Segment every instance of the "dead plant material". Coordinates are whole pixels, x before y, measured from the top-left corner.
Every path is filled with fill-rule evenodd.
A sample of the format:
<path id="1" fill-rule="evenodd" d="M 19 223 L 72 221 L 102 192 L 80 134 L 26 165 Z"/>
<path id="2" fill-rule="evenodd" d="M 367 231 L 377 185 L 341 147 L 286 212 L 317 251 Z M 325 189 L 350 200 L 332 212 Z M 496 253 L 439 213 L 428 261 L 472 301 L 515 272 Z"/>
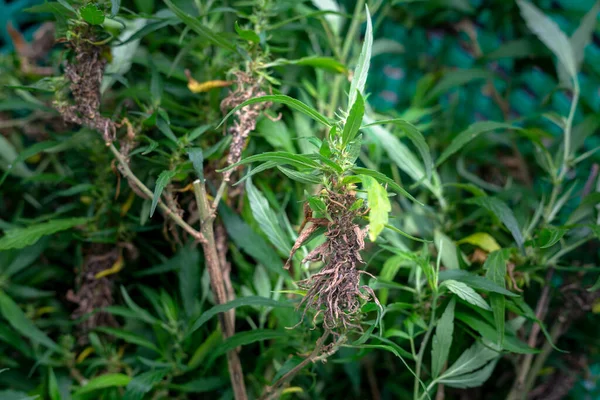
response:
<path id="1" fill-rule="evenodd" d="M 303 262 L 313 262 L 322 261 L 324 264 L 320 271 L 309 278 L 298 283 L 300 287 L 308 290 L 298 307 L 304 307 L 302 320 L 309 309 L 317 310 L 312 323 L 322 314 L 324 329 L 331 330 L 338 328 L 345 330 L 352 328 L 361 329 L 359 324 L 361 300 L 379 302 L 371 288 L 365 285 L 360 286 L 360 274 L 369 274 L 357 269 L 363 263 L 360 253 L 365 247 L 366 231 L 353 221 L 364 210 L 350 210 L 351 206 L 356 200 L 354 194 L 329 192 L 326 201 L 328 211 L 331 217 L 331 221 L 320 219 L 313 219 L 311 225 L 301 232 L 290 257 L 314 231 L 319 226 L 327 225 L 326 241 L 317 247 L 304 258 Z"/>
<path id="2" fill-rule="evenodd" d="M 89 34 L 82 33 L 80 38 L 69 45 L 74 54 L 73 60 L 67 63 L 65 67 L 65 76 L 70 83 L 70 90 L 73 97 L 73 104 L 69 104 L 65 101 L 55 101 L 55 107 L 63 117 L 65 121 L 89 127 L 101 133 L 106 143 L 112 143 L 116 133 L 116 124 L 108 118 L 102 116 L 99 111 L 101 98 L 100 89 L 107 61 L 105 55 L 110 49 L 106 46 L 94 44 L 95 38 Z"/>
<path id="3" fill-rule="evenodd" d="M 246 144 L 249 134 L 255 129 L 257 120 L 262 111 L 269 108 L 272 104 L 271 102 L 263 102 L 246 106 L 234 112 L 235 120 L 232 126 L 228 128 L 228 132 L 232 136 L 232 140 L 227 159 L 228 166 L 234 164 L 241 160 L 241 156 Z M 223 99 L 220 106 L 223 114 L 236 107 L 246 101 L 256 97 L 265 96 L 266 92 L 262 89 L 260 83 L 255 80 L 252 76 L 239 71 L 236 75 L 235 90 L 231 91 L 227 97 Z M 229 181 L 233 170 L 224 172 L 223 180 Z"/>
<path id="4" fill-rule="evenodd" d="M 114 274 L 109 274 L 105 272 L 115 268 L 116 263 L 123 262 L 120 248 L 116 247 L 107 251 L 106 246 L 97 246 L 91 250 L 90 254 L 86 257 L 76 278 L 77 291 L 69 290 L 66 296 L 67 300 L 77 304 L 77 309 L 71 314 L 72 320 L 88 316 L 78 327 L 78 344 L 83 345 L 87 344 L 88 338 L 87 333 L 100 326 L 118 327 L 117 321 L 111 314 L 104 312 L 93 312 L 113 304 L 113 280 Z"/>

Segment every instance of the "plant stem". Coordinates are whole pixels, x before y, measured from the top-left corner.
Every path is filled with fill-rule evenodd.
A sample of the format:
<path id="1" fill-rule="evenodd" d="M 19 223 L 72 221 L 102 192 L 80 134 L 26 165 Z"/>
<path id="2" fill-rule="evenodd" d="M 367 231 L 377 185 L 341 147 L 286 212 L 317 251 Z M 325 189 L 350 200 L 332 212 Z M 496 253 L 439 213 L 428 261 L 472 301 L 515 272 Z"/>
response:
<path id="1" fill-rule="evenodd" d="M 119 163 L 119 170 L 126 178 L 134 183 L 139 190 L 140 190 L 149 198 L 153 198 L 153 192 L 140 181 L 131 170 L 127 162 L 121 153 L 117 149 L 111 142 L 110 148 Z M 205 240 L 201 232 L 198 231 L 185 222 L 178 214 L 173 211 L 160 199 L 158 201 L 158 207 L 170 218 L 193 237 L 200 242 L 203 243 Z"/>
<path id="2" fill-rule="evenodd" d="M 575 114 L 579 98 L 580 92 L 579 82 L 577 78 L 574 78 L 574 84 L 573 97 L 570 109 L 565 128 L 564 148 L 563 159 L 563 167 L 559 176 L 559 180 L 561 181 L 567 171 L 568 162 L 570 161 L 570 153 L 571 141 L 572 127 Z"/>
<path id="3" fill-rule="evenodd" d="M 550 268 L 546 276 L 545 283 L 542 293 L 538 301 L 535 314 L 540 323 L 533 323 L 529 336 L 528 343 L 529 347 L 535 348 L 539 332 L 541 328 L 540 325 L 542 323 L 548 307 L 548 298 L 550 287 L 550 283 L 553 273 L 553 268 Z M 523 396 L 523 392 L 533 359 L 534 354 L 526 354 L 521 361 L 517 374 L 517 378 L 512 387 L 511 391 L 507 397 L 507 400 L 515 400 Z"/>
<path id="4" fill-rule="evenodd" d="M 564 141 L 563 162 L 559 173 L 553 181 L 554 185 L 548 205 L 546 209 L 545 218 L 546 222 L 550 223 L 554 217 L 558 212 L 558 210 L 554 211 L 554 207 L 562 188 L 563 181 L 568 170 L 568 164 L 570 160 L 571 144 L 572 128 L 573 122 L 579 99 L 580 93 L 580 88 L 578 79 L 574 79 L 573 99 L 572 100 L 570 109 L 565 126 L 564 133 Z"/>
<path id="5" fill-rule="evenodd" d="M 437 291 L 434 291 L 432 303 L 432 307 L 431 316 L 428 328 L 424 338 L 420 345 L 418 356 L 416 361 L 415 376 L 414 384 L 413 389 L 413 400 L 419 400 L 419 389 L 420 375 L 424 354 L 435 324 L 435 316 L 437 305 L 438 294 Z M 426 390 L 425 395 L 429 390 L 429 386 Z"/>
<path id="6" fill-rule="evenodd" d="M 327 329 L 322 336 L 317 340 L 316 345 L 314 349 L 309 356 L 285 374 L 272 385 L 266 388 L 265 393 L 261 396 L 260 400 L 266 400 L 272 398 L 278 388 L 290 380 L 308 364 L 318 359 L 320 353 L 323 348 L 324 344 L 330 333 Z"/>
<path id="7" fill-rule="evenodd" d="M 551 343 L 556 343 L 559 338 L 563 333 L 563 329 L 566 319 L 563 315 L 560 315 L 557 322 L 553 326 L 550 333 L 551 341 L 546 341 L 543 346 L 541 352 L 537 356 L 527 378 L 523 392 L 523 399 L 525 399 L 527 395 L 532 388 L 539 373 L 553 349 Z"/>
<path id="8" fill-rule="evenodd" d="M 193 186 L 201 222 L 201 233 L 206 240 L 202 243 L 206 264 L 209 274 L 211 285 L 215 299 L 218 304 L 223 304 L 228 301 L 223 276 L 223 272 L 219 260 L 215 241 L 212 221 L 214 217 L 207 197 L 205 185 L 199 180 L 193 181 Z M 233 387 L 235 400 L 245 400 L 247 397 L 242 367 L 236 350 L 232 349 L 227 353 L 228 365 L 231 383 Z M 230 337 L 234 334 L 234 327 L 231 319 L 227 318 L 225 314 L 221 313 L 219 317 L 221 324 L 224 328 L 223 332 L 225 338 Z"/>
<path id="9" fill-rule="evenodd" d="M 217 304 L 223 304 L 228 301 L 223 277 L 214 238 L 213 223 L 214 216 L 206 195 L 205 185 L 198 180 L 193 183 L 194 191 L 201 221 L 201 228 L 200 232 L 190 226 L 175 212 L 168 207 L 162 200 L 158 198 L 158 207 L 171 219 L 202 244 L 207 268 L 209 273 L 212 288 Z M 243 371 L 237 352 L 233 349 L 227 353 L 229 373 L 236 400 L 247 400 Z M 123 175 L 139 189 L 148 199 L 153 197 L 152 191 L 143 184 L 131 170 L 126 160 L 111 142 L 110 148 L 119 163 L 119 169 Z M 225 338 L 232 336 L 234 332 L 233 320 L 220 313 L 219 317 L 221 325 L 224 327 L 223 334 Z"/>

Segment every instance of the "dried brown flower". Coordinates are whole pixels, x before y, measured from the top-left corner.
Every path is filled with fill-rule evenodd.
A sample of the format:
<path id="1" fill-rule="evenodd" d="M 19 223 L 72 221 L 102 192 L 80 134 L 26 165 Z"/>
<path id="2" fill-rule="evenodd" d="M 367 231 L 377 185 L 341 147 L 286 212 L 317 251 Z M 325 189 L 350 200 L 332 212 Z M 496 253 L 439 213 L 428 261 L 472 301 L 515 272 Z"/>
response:
<path id="1" fill-rule="evenodd" d="M 106 143 L 113 142 L 116 132 L 116 124 L 108 118 L 102 116 L 99 111 L 101 97 L 100 90 L 106 64 L 105 52 L 108 51 L 108 47 L 94 44 L 94 36 L 86 39 L 81 38 L 70 44 L 74 54 L 74 59 L 66 64 L 65 71 L 65 76 L 70 82 L 70 89 L 75 104 L 67 104 L 63 102 L 55 102 L 55 106 L 66 121 L 80 125 L 87 126 L 101 132 Z"/>
<path id="2" fill-rule="evenodd" d="M 353 193 L 339 193 L 329 192 L 326 201 L 331 220 L 313 219 L 313 225 L 308 226 L 300 235 L 293 249 L 298 249 L 317 227 L 327 221 L 326 241 L 317 247 L 304 258 L 303 262 L 313 262 L 322 261 L 324 264 L 320 271 L 309 278 L 298 283 L 300 287 L 306 289 L 307 293 L 298 306 L 304 308 L 303 319 L 308 309 L 316 310 L 313 322 L 322 314 L 324 327 L 329 330 L 341 327 L 344 331 L 349 328 L 362 329 L 358 323 L 361 300 L 374 300 L 379 306 L 379 302 L 371 288 L 365 285 L 360 285 L 360 275 L 369 273 L 357 269 L 363 262 L 360 253 L 365 247 L 366 231 L 353 221 L 363 210 L 352 210 L 351 207 L 356 199 Z"/>
<path id="3" fill-rule="evenodd" d="M 228 166 L 240 161 L 242 153 L 245 147 L 248 136 L 256 127 L 257 119 L 261 112 L 271 106 L 272 102 L 265 102 L 248 105 L 234 112 L 235 120 L 232 126 L 228 128 L 228 132 L 232 136 L 232 140 L 227 159 Z M 224 98 L 220 105 L 222 113 L 225 114 L 230 110 L 250 99 L 266 95 L 265 91 L 261 89 L 260 83 L 255 80 L 252 76 L 242 72 L 236 72 L 236 89 L 230 92 L 228 96 Z M 224 173 L 224 180 L 229 181 L 233 170 L 229 170 Z"/>
<path id="4" fill-rule="evenodd" d="M 73 319 L 88 316 L 78 327 L 79 331 L 78 344 L 83 345 L 87 343 L 87 333 L 99 326 L 106 326 L 113 327 L 117 326 L 117 322 L 111 314 L 104 312 L 93 312 L 113 304 L 113 275 L 108 275 L 100 277 L 98 274 L 110 269 L 114 267 L 117 262 L 122 261 L 119 248 L 114 248 L 107 251 L 106 246 L 96 246 L 85 259 L 80 271 L 76 278 L 76 283 L 77 291 L 69 290 L 66 296 L 69 301 L 77 304 L 77 307 L 71 316 Z"/>

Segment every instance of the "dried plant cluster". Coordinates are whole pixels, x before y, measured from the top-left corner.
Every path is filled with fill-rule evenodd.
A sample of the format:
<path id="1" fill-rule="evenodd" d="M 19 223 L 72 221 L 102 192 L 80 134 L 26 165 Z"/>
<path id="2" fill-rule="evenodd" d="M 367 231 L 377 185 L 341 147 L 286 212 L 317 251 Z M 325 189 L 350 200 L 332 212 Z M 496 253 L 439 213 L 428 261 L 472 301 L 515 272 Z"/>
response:
<path id="1" fill-rule="evenodd" d="M 70 42 L 69 47 L 74 54 L 72 60 L 66 63 L 64 76 L 70 83 L 69 87 L 72 96 L 73 104 L 66 101 L 55 101 L 55 106 L 63 117 L 65 121 L 89 127 L 101 133 L 105 142 L 109 143 L 113 141 L 116 133 L 116 125 L 112 120 L 101 115 L 99 110 L 101 98 L 100 88 L 104 74 L 104 69 L 107 63 L 106 54 L 109 50 L 108 46 L 94 44 L 96 38 L 88 31 L 83 31 L 77 39 Z"/>
<path id="2" fill-rule="evenodd" d="M 269 108 L 273 104 L 269 102 L 263 102 L 245 106 L 234 113 L 235 121 L 227 130 L 232 137 L 227 162 L 229 166 L 240 161 L 244 149 L 249 135 L 256 127 L 257 120 L 261 112 Z M 266 92 L 261 87 L 260 82 L 255 79 L 250 75 L 240 71 L 235 74 L 236 78 L 236 88 L 227 95 L 222 101 L 220 107 L 223 114 L 252 98 L 265 96 Z M 234 170 L 229 170 L 224 172 L 223 179 L 228 182 Z"/>
<path id="3" fill-rule="evenodd" d="M 344 331 L 351 328 L 362 329 L 359 324 L 360 316 L 361 300 L 379 302 L 374 292 L 370 287 L 360 284 L 360 275 L 369 273 L 358 269 L 364 262 L 360 253 L 365 247 L 366 229 L 360 227 L 355 221 L 365 210 L 361 207 L 353 207 L 357 199 L 353 192 L 343 190 L 339 192 L 328 191 L 324 198 L 331 219 L 319 218 L 309 218 L 311 225 L 306 227 L 299 236 L 285 267 L 289 267 L 291 258 L 299 247 L 320 227 L 326 227 L 325 242 L 318 246 L 305 257 L 301 262 L 323 262 L 323 266 L 318 273 L 297 283 L 301 288 L 308 291 L 297 307 L 304 307 L 303 318 L 309 309 L 316 311 L 313 320 L 314 324 L 322 314 L 324 327 L 329 330 L 340 329 Z"/>
<path id="4" fill-rule="evenodd" d="M 114 275 L 101 276 L 102 272 L 112 268 L 121 256 L 119 247 L 110 249 L 105 246 L 97 245 L 90 249 L 90 253 L 85 259 L 76 279 L 76 292 L 69 290 L 66 298 L 78 306 L 71 316 L 74 320 L 86 316 L 85 320 L 78 324 L 79 333 L 78 338 L 78 344 L 85 345 L 88 341 L 88 333 L 101 326 L 118 327 L 117 322 L 113 315 L 99 310 L 113 304 L 113 279 Z"/>

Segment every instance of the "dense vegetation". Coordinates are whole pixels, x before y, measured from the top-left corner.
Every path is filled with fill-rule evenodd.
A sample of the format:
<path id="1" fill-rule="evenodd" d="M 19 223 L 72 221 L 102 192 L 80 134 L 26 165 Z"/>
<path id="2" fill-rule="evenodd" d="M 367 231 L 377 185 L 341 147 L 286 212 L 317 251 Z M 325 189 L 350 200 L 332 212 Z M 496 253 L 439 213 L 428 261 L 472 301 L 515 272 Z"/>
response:
<path id="1" fill-rule="evenodd" d="M 598 350 L 600 199 L 597 84 L 600 70 L 589 58 L 597 36 L 599 3 L 548 15 L 528 1 L 504 2 L 314 1 L 57 1 L 22 10 L 41 24 L 33 36 L 22 35 L 17 25 L 7 27 L 15 50 L 0 56 L 0 230 L 0 399 L 289 399 L 555 399 L 594 396 Z M 533 107 L 524 106 L 523 85 L 534 76 L 544 76 L 543 93 L 532 93 Z M 491 45 L 476 19 L 487 15 L 489 27 L 504 37 Z M 441 61 L 444 51 L 456 59 L 468 53 L 466 67 Z"/>

